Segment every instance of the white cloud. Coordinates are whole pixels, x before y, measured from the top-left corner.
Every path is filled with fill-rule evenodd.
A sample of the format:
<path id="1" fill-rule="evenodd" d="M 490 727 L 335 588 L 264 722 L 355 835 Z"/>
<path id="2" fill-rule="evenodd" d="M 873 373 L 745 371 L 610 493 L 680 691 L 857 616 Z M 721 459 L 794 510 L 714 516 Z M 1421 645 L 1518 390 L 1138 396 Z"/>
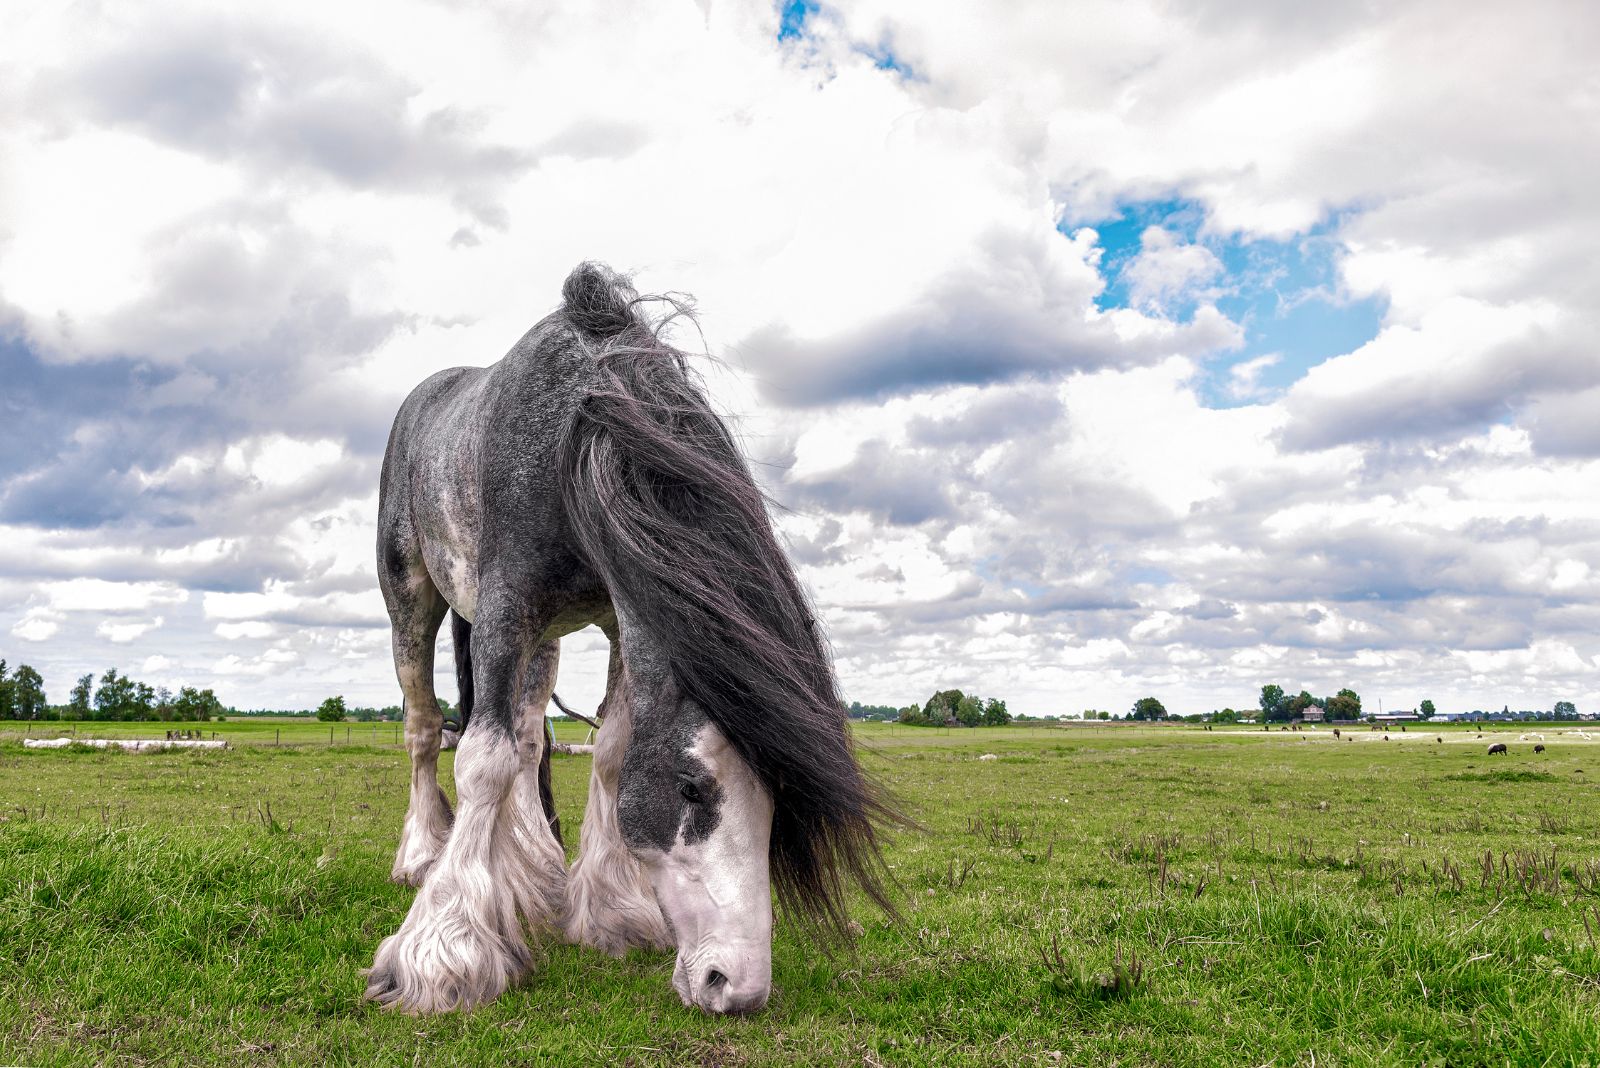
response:
<path id="1" fill-rule="evenodd" d="M 44 642 L 53 637 L 60 630 L 60 617 L 45 610 L 34 609 L 30 611 L 10 627 L 10 634 L 27 642 Z"/>
<path id="2" fill-rule="evenodd" d="M 97 626 L 96 633 L 113 644 L 125 644 L 130 643 L 162 625 L 164 621 L 162 617 L 158 616 L 151 619 L 122 621 L 104 620 Z"/>
<path id="3" fill-rule="evenodd" d="M 1123 272 L 1130 285 L 1130 299 L 1135 306 L 1162 312 L 1175 302 L 1200 295 L 1196 290 L 1214 279 L 1222 272 L 1222 264 L 1214 254 L 1202 245 L 1180 241 L 1170 232 L 1158 226 L 1149 226 L 1141 236 L 1141 250 Z"/>
<path id="4" fill-rule="evenodd" d="M 1259 380 L 1263 372 L 1281 362 L 1281 353 L 1270 353 L 1234 364 L 1229 369 L 1229 377 L 1226 388 L 1229 396 L 1237 400 L 1249 400 L 1262 398 L 1264 390 Z"/>
<path id="5" fill-rule="evenodd" d="M 182 603 L 188 599 L 190 593 L 172 583 L 160 582 L 118 582 L 88 578 L 81 578 L 42 584 L 41 590 L 52 608 L 60 612 L 126 613 L 144 611 L 157 606 Z"/>
<path id="6" fill-rule="evenodd" d="M 269 637 L 274 634 L 276 629 L 271 623 L 251 620 L 240 622 L 226 622 L 217 624 L 214 629 L 219 636 L 227 640 L 248 639 L 260 639 Z"/>

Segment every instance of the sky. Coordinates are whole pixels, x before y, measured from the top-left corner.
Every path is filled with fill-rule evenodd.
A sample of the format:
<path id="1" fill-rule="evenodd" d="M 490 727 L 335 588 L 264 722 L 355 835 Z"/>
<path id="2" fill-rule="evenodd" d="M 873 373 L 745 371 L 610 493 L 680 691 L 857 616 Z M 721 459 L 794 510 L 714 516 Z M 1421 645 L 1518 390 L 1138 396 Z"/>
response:
<path id="1" fill-rule="evenodd" d="M 0 658 L 35 665 L 58 702 L 78 675 L 114 666 L 154 685 L 210 687 L 238 708 L 398 703 L 373 561 L 378 470 L 391 418 L 411 386 L 442 367 L 491 364 L 558 301 L 561 279 L 587 258 L 633 273 L 640 290 L 694 295 L 707 385 L 738 431 L 831 639 L 847 699 L 901 706 L 950 686 L 1006 699 L 1013 713 L 1123 712 L 1146 695 L 1181 713 L 1252 706 L 1265 682 L 1324 696 L 1348 685 L 1372 708 L 1600 708 L 1600 55 L 1600 8 L 1573 3 L 974 2 L 300 3 L 83 2 L 0 8 Z M 593 629 L 565 639 L 559 691 L 575 707 L 596 704 L 603 686 L 604 639 Z M 455 694 L 444 642 L 439 691 Z"/>

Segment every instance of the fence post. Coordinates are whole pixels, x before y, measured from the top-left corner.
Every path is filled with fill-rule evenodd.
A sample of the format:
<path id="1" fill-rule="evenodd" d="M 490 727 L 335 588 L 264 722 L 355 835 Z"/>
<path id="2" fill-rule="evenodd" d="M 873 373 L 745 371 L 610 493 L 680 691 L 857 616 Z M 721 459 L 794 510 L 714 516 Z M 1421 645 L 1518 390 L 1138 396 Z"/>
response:
<path id="1" fill-rule="evenodd" d="M 329 742 L 330 746 L 334 743 L 334 734 L 335 728 L 330 726 L 330 738 Z"/>
<path id="2" fill-rule="evenodd" d="M 352 728 L 349 726 L 347 726 L 347 744 L 349 744 L 351 739 L 351 732 Z"/>
<path id="3" fill-rule="evenodd" d="M 281 737 L 281 728 L 275 728 L 275 738 L 274 745 L 275 747 L 279 746 Z"/>

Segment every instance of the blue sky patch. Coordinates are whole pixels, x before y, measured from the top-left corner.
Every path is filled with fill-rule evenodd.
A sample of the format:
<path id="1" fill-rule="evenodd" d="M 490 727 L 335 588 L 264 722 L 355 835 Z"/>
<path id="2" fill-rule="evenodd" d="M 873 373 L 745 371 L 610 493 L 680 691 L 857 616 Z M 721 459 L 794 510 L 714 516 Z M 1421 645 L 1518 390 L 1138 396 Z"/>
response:
<path id="1" fill-rule="evenodd" d="M 797 39 L 804 34 L 806 21 L 819 10 L 820 4 L 811 0 L 789 0 L 782 5 L 780 13 L 780 23 L 777 37 L 780 41 Z"/>
<path id="2" fill-rule="evenodd" d="M 1231 368 L 1275 353 L 1278 362 L 1259 369 L 1257 388 L 1270 393 L 1280 392 L 1325 359 L 1352 351 L 1377 335 L 1386 306 L 1380 298 L 1352 300 L 1339 297 L 1336 264 L 1339 243 L 1335 235 L 1345 216 L 1335 213 L 1304 234 L 1287 240 L 1247 239 L 1238 234 L 1201 234 L 1205 213 L 1201 203 L 1180 197 L 1129 203 L 1114 217 L 1089 223 L 1097 232 L 1103 252 L 1101 270 L 1107 285 L 1096 303 L 1102 310 L 1131 306 L 1132 287 L 1126 271 L 1140 251 L 1143 232 L 1152 225 L 1161 226 L 1181 242 L 1202 244 L 1222 263 L 1222 273 L 1205 285 L 1218 309 L 1245 328 L 1245 346 L 1214 359 L 1200 393 L 1208 405 L 1227 408 L 1252 401 L 1230 393 Z M 1201 293 L 1184 295 L 1167 306 L 1166 312 L 1181 322 L 1190 319 L 1201 302 Z"/>
<path id="3" fill-rule="evenodd" d="M 809 21 L 821 11 L 821 4 L 816 0 L 787 0 L 780 6 L 780 19 L 777 39 L 782 42 L 798 41 L 807 35 Z M 877 69 L 892 72 L 907 80 L 920 80 L 917 72 L 894 49 L 891 42 L 886 38 L 871 44 L 852 42 L 852 51 L 869 58 Z"/>

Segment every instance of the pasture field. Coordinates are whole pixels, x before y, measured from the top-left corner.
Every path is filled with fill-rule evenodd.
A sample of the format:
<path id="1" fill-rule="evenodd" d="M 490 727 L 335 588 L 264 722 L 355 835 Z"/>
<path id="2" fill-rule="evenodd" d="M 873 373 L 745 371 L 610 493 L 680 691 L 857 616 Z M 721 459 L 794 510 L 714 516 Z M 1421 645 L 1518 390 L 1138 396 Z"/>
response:
<path id="1" fill-rule="evenodd" d="M 863 759 L 920 826 L 894 835 L 886 852 L 905 902 L 898 924 L 857 903 L 857 943 L 828 957 L 787 926 L 776 938 L 772 1005 L 751 1019 L 711 1019 L 683 1009 L 669 986 L 671 954 L 636 953 L 619 962 L 573 946 L 546 946 L 541 969 L 522 987 L 474 1013 L 418 1019 L 380 1011 L 358 1000 L 376 942 L 400 924 L 413 892 L 385 881 L 406 803 L 407 763 L 388 726 L 341 728 L 293 720 L 296 737 L 274 748 L 270 721 L 206 725 L 242 744 L 225 751 L 141 753 L 24 750 L 21 725 L 0 725 L 0 1064 L 539 1064 L 1528 1065 L 1600 1063 L 1600 784 L 1600 744 L 1545 726 L 1548 751 L 1536 756 L 1518 729 L 1332 738 L 1331 732 L 1204 731 L 1195 727 L 1010 728 L 940 731 L 870 726 L 856 732 Z M 557 756 L 554 782 L 569 852 L 574 852 L 590 759 Z M 162 724 L 94 731 L 160 737 Z M 1492 740 L 1508 741 L 1509 756 L 1485 756 Z"/>

